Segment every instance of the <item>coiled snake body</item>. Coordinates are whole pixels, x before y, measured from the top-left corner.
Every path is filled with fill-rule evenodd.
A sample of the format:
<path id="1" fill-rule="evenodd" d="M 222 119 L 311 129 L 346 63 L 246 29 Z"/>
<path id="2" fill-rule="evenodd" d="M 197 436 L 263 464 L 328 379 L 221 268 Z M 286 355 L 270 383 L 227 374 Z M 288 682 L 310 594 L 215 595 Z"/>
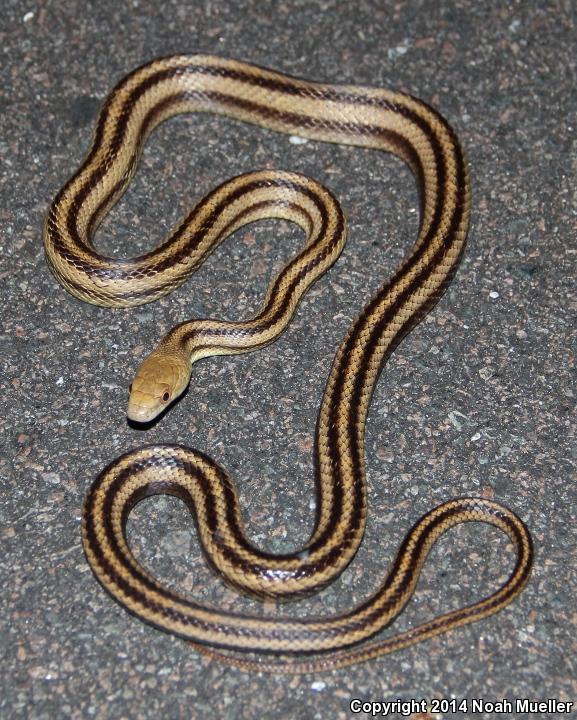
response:
<path id="1" fill-rule="evenodd" d="M 371 396 L 380 371 L 395 346 L 437 302 L 450 281 L 461 257 L 469 222 L 470 192 L 466 162 L 453 130 L 435 110 L 405 94 L 375 88 L 319 84 L 300 80 L 244 63 L 208 56 L 190 55 L 156 60 L 126 76 L 109 96 L 98 120 L 90 152 L 77 172 L 56 197 L 45 220 L 44 239 L 47 259 L 56 277 L 75 297 L 99 305 L 128 307 L 158 299 L 183 283 L 216 245 L 245 223 L 264 217 L 281 217 L 298 223 L 309 236 L 305 246 L 272 283 L 258 316 L 236 323 L 208 320 L 184 322 L 173 329 L 140 367 L 131 388 L 127 415 L 138 422 L 153 419 L 187 387 L 193 362 L 208 355 L 244 352 L 264 346 L 283 332 L 306 288 L 336 260 L 345 240 L 345 222 L 338 204 L 324 187 L 295 173 L 263 171 L 233 179 L 209 194 L 157 248 L 135 259 L 108 259 L 96 251 L 91 240 L 100 221 L 124 191 L 133 176 L 144 140 L 158 123 L 179 112 L 208 111 L 311 139 L 391 151 L 409 164 L 418 182 L 421 199 L 421 225 L 415 245 L 400 267 L 365 307 L 337 351 L 320 409 L 315 448 L 318 477 L 317 525 L 303 550 L 285 555 L 271 555 L 256 549 L 245 536 L 235 490 L 222 469 L 203 453 L 174 445 L 147 446 L 118 458 L 95 480 L 85 503 L 82 529 L 85 554 L 99 581 L 120 603 L 147 622 L 205 646 L 283 654 L 324 652 L 314 659 L 271 662 L 228 654 L 225 659 L 245 669 L 293 672 L 328 669 L 375 657 L 497 612 L 519 594 L 529 577 L 532 560 L 531 537 L 519 517 L 498 503 L 476 498 L 453 498 L 421 518 L 408 533 L 381 589 L 352 611 L 332 617 L 303 619 L 250 617 L 209 608 L 167 590 L 136 561 L 125 539 L 125 525 L 131 509 L 141 498 L 158 492 L 180 496 L 196 515 L 201 542 L 211 563 L 236 587 L 260 596 L 285 597 L 317 590 L 335 578 L 353 558 L 363 537 L 367 507 L 365 472 L 364 429 Z M 448 528 L 465 521 L 484 521 L 502 529 L 511 539 L 518 559 L 506 583 L 489 597 L 388 639 L 357 645 L 389 624 L 409 601 L 430 546 Z"/>

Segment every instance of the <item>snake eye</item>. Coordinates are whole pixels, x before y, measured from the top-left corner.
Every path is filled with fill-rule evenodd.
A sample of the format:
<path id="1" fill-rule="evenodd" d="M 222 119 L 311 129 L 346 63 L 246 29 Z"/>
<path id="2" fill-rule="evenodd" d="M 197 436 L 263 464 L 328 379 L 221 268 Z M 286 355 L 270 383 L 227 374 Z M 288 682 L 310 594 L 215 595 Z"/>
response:
<path id="1" fill-rule="evenodd" d="M 132 382 L 129 386 L 128 390 L 130 394 L 132 391 Z"/>
<path id="2" fill-rule="evenodd" d="M 167 390 L 162 396 L 162 401 L 165 403 L 169 401 L 170 397 L 170 394 Z"/>

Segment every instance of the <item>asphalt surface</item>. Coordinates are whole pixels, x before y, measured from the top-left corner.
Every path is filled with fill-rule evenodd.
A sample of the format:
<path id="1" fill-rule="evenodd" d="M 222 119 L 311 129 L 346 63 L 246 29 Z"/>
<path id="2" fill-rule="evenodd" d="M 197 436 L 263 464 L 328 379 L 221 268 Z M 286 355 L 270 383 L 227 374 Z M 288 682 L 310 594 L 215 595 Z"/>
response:
<path id="1" fill-rule="evenodd" d="M 0 93 L 1 390 L 0 509 L 0 718 L 368 718 L 349 709 L 352 698 L 371 701 L 467 699 L 470 717 L 498 717 L 489 707 L 474 713 L 471 700 L 577 700 L 574 382 L 577 201 L 576 10 L 571 0 L 552 2 L 250 2 L 3 2 L 0 45 L 3 81 Z M 431 507 L 455 495 L 491 496 L 518 511 L 533 533 L 537 556 L 530 584 L 514 604 L 497 616 L 380 660 L 327 674 L 292 678 L 249 675 L 202 658 L 185 643 L 145 625 L 118 606 L 97 584 L 82 554 L 79 525 L 83 497 L 96 474 L 119 453 L 149 442 L 181 442 L 205 450 L 233 475 L 239 491 L 249 534 L 261 546 L 277 552 L 302 546 L 314 523 L 312 443 L 318 406 L 335 350 L 359 309 L 409 249 L 418 225 L 415 182 L 399 160 L 373 152 L 306 143 L 213 116 L 183 117 L 164 124 L 148 142 L 137 179 L 98 232 L 98 247 L 122 256 L 153 245 L 201 195 L 226 178 L 258 167 L 281 167 L 311 174 L 329 186 L 341 200 L 350 222 L 349 243 L 337 265 L 308 293 L 286 335 L 259 354 L 199 362 L 187 397 L 146 433 L 128 426 L 124 411 L 128 385 L 136 365 L 170 326 L 188 317 L 245 317 L 257 309 L 271 275 L 297 249 L 300 238 L 287 224 L 272 221 L 243 229 L 212 256 L 191 282 L 160 302 L 131 311 L 112 311 L 82 304 L 57 285 L 44 260 L 40 230 L 48 204 L 86 152 L 98 108 L 107 92 L 125 73 L 149 59 L 175 52 L 204 52 L 239 58 L 311 79 L 402 88 L 437 106 L 454 124 L 470 158 L 474 196 L 472 228 L 463 264 L 441 304 L 402 344 L 381 376 L 368 421 L 367 446 L 370 510 L 365 543 L 349 569 L 324 593 L 281 612 L 325 615 L 350 609 L 376 589 L 407 528 Z M 143 502 L 129 521 L 131 543 L 146 566 L 174 589 L 220 607 L 269 614 L 279 610 L 237 597 L 205 568 L 191 517 L 175 498 Z M 474 601 L 504 580 L 512 562 L 506 540 L 489 528 L 471 526 L 452 531 L 432 552 L 412 603 L 388 633 L 410 627 L 446 609 Z M 531 717 L 514 707 L 508 717 Z"/>

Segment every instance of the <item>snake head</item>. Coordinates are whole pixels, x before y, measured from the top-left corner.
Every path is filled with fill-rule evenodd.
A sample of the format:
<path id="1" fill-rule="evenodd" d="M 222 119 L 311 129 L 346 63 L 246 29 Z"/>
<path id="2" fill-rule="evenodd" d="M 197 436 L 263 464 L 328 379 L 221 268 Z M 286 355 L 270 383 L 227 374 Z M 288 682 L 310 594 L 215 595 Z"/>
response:
<path id="1" fill-rule="evenodd" d="M 127 410 L 127 415 L 130 420 L 140 423 L 148 423 L 156 418 L 175 400 L 185 391 L 190 379 L 190 366 L 186 359 L 176 354 L 165 354 L 156 349 L 142 363 L 137 371 L 130 388 Z"/>

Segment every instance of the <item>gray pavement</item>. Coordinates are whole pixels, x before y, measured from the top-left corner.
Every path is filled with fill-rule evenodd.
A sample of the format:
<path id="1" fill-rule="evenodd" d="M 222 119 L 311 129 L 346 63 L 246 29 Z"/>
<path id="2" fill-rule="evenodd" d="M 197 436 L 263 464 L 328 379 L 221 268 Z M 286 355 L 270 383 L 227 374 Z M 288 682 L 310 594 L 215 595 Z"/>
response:
<path id="1" fill-rule="evenodd" d="M 576 5 L 569 0 L 553 2 L 256 2 L 17 2 L 4 0 L 0 17 L 2 80 L 0 95 L 1 392 L 0 503 L 0 718 L 348 718 L 351 699 L 382 701 L 443 698 L 577 701 L 574 399 L 577 190 Z M 42 218 L 53 195 L 77 166 L 87 147 L 98 106 L 116 81 L 143 61 L 175 52 L 205 52 L 231 56 L 312 79 L 402 88 L 432 103 L 454 123 L 470 157 L 474 195 L 472 226 L 464 262 L 443 302 L 400 347 L 379 380 L 366 432 L 370 506 L 366 543 L 342 578 L 316 598 L 281 609 L 285 613 L 326 615 L 351 608 L 377 587 L 407 528 L 432 506 L 461 493 L 493 497 L 517 511 L 530 526 L 537 549 L 531 584 L 513 605 L 497 616 L 383 659 L 324 675 L 291 678 L 248 675 L 202 658 L 182 641 L 148 627 L 116 605 L 94 580 L 81 551 L 79 525 L 82 500 L 96 473 L 121 452 L 148 442 L 180 442 L 202 449 L 220 462 L 236 480 L 251 538 L 273 552 L 299 547 L 310 533 L 315 512 L 311 449 L 319 402 L 335 349 L 363 303 L 407 252 L 418 226 L 414 179 L 398 160 L 372 152 L 309 143 L 296 145 L 283 136 L 211 116 L 177 118 L 159 129 L 146 147 L 139 176 L 98 233 L 99 248 L 121 254 L 152 246 L 193 203 L 223 179 L 260 166 L 281 167 L 311 174 L 329 186 L 341 200 L 350 221 L 349 243 L 337 265 L 308 293 L 286 335 L 261 353 L 199 363 L 188 396 L 146 433 L 127 426 L 124 413 L 128 383 L 138 362 L 172 324 L 193 316 L 244 318 L 257 308 L 272 272 L 296 251 L 300 237 L 286 224 L 269 222 L 246 228 L 225 244 L 184 287 L 158 303 L 130 311 L 111 311 L 79 303 L 56 284 L 44 261 L 41 239 Z M 269 614 L 277 610 L 236 596 L 205 568 L 192 520 L 177 499 L 163 498 L 141 504 L 129 522 L 130 539 L 145 565 L 173 588 L 220 607 Z M 451 532 L 431 554 L 413 602 L 388 633 L 407 628 L 450 608 L 473 601 L 503 580 L 511 562 L 506 541 L 488 528 L 469 526 Z M 469 704 L 469 717 L 499 717 L 488 708 L 475 714 Z"/>

